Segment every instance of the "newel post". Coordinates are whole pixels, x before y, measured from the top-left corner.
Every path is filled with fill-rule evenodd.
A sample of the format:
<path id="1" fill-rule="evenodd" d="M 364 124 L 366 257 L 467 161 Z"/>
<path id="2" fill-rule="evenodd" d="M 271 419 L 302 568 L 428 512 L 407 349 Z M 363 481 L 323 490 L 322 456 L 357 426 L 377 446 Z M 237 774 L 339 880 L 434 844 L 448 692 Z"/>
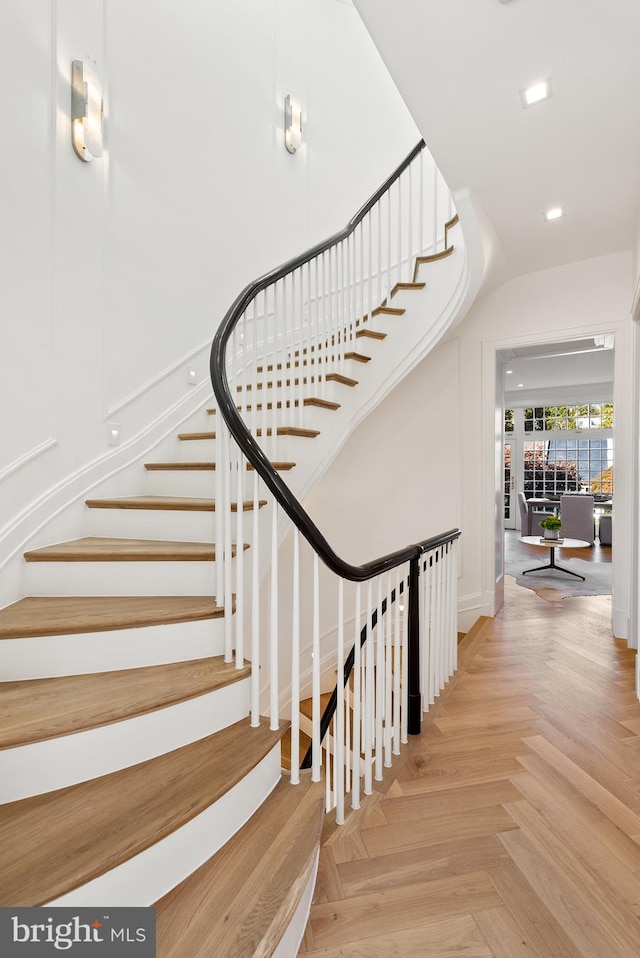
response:
<path id="1" fill-rule="evenodd" d="M 410 560 L 409 583 L 408 624 L 408 718 L 407 729 L 409 734 L 416 735 L 420 733 L 421 727 L 420 659 L 419 599 L 419 570 L 420 558 L 416 557 Z"/>

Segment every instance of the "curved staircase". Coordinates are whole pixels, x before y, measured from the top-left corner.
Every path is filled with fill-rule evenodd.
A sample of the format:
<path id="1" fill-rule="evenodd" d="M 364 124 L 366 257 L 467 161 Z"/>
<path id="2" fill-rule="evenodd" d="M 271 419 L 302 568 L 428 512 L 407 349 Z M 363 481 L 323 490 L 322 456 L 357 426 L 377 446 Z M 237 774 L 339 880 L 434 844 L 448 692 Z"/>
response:
<path id="1" fill-rule="evenodd" d="M 226 627 L 235 618 L 235 595 L 227 588 L 228 602 L 215 600 L 222 551 L 235 562 L 255 545 L 251 534 L 221 544 L 216 539 L 217 499 L 211 496 L 211 474 L 221 470 L 216 459 L 218 425 L 209 427 L 216 410 L 209 407 L 175 439 L 175 456 L 141 464 L 133 495 L 98 495 L 86 500 L 88 536 L 25 551 L 29 595 L 0 611 L 0 906 L 156 904 L 159 958 L 295 955 L 303 932 L 315 878 L 325 798 L 325 786 L 300 772 L 301 784 L 292 789 L 281 777 L 281 740 L 289 734 L 287 722 L 250 720 L 250 670 L 244 660 L 232 664 Z M 355 423 L 353 405 L 344 412 L 342 394 L 358 392 L 357 369 L 367 374 L 366 396 L 375 395 L 375 353 L 393 340 L 407 308 L 390 304 L 395 295 L 429 295 L 418 276 L 422 266 L 452 254 L 446 238 L 457 217 L 445 224 L 445 251 L 417 259 L 412 282 L 396 283 L 387 299 L 352 324 L 307 347 L 291 348 L 287 360 L 257 369 L 254 381 L 235 386 L 239 410 L 262 419 L 254 434 L 280 451 L 271 464 L 303 489 L 328 459 L 327 450 Z M 238 473 L 238 496 L 226 499 L 229 513 L 252 513 L 257 524 L 264 505 L 248 466 Z M 353 348 L 343 353 L 344 371 L 317 375 L 332 359 L 332 350 L 349 339 L 371 347 L 372 356 Z M 327 429 L 328 414 L 337 414 L 338 426 Z"/>

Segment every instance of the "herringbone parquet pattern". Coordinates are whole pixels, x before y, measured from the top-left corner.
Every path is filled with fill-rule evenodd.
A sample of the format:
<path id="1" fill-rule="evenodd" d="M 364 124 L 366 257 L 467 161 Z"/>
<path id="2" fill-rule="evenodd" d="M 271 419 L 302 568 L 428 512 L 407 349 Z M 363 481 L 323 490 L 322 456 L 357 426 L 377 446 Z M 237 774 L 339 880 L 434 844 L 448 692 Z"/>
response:
<path id="1" fill-rule="evenodd" d="M 382 783 L 366 809 L 340 830 L 327 825 L 314 904 L 300 954 L 308 958 L 391 958 L 636 958 L 640 953 L 640 706 L 634 692 L 635 654 L 610 636 L 611 598 L 590 596 L 552 604 L 511 584 L 503 610 L 481 630 L 466 653 L 468 660 L 455 686 L 411 748 L 406 762 L 391 783 Z"/>

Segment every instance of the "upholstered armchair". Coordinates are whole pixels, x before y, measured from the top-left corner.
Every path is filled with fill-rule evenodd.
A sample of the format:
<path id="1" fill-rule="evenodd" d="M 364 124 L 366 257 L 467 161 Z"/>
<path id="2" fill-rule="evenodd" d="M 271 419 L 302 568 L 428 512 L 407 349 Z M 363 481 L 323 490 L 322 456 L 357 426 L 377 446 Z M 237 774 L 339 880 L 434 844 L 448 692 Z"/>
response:
<path id="1" fill-rule="evenodd" d="M 565 537 L 583 540 L 593 545 L 595 537 L 594 518 L 594 497 L 589 495 L 563 495 L 561 499 L 560 510 L 562 525 L 561 535 Z"/>

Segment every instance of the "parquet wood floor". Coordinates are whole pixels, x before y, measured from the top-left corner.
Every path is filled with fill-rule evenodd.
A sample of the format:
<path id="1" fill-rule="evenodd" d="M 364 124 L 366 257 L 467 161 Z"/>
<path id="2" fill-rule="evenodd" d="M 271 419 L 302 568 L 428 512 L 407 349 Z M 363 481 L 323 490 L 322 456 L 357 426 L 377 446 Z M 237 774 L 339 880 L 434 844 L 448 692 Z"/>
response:
<path id="1" fill-rule="evenodd" d="M 392 958 L 637 958 L 640 954 L 640 707 L 634 691 L 635 654 L 610 635 L 611 598 L 606 596 L 584 597 L 549 603 L 507 581 L 506 606 L 477 635 L 451 690 L 446 690 L 393 778 L 377 784 L 365 806 L 340 829 L 326 823 L 318 881 L 307 931 L 299 953 L 303 958 Z"/>

